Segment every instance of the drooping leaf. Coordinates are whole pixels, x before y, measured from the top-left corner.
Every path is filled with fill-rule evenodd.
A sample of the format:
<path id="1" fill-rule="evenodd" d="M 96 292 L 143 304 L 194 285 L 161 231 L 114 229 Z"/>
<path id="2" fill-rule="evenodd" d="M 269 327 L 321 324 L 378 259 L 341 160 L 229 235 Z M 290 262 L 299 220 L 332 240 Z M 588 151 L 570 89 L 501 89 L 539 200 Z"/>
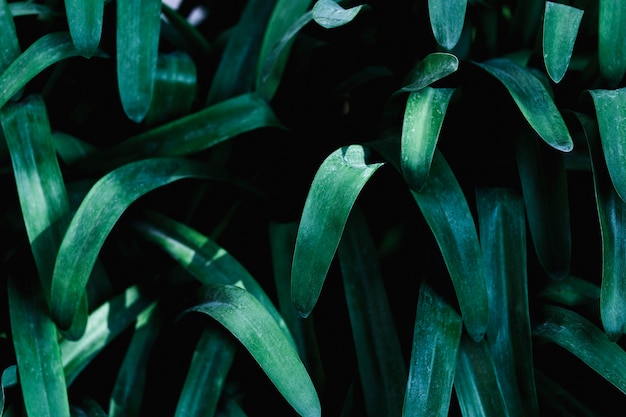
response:
<path id="1" fill-rule="evenodd" d="M 401 168 L 405 180 L 413 190 L 420 191 L 424 185 L 428 177 L 432 160 L 438 141 L 440 132 L 449 102 L 455 90 L 448 88 L 436 88 L 426 87 L 409 94 L 406 104 L 402 126 L 401 149 Z"/>
<path id="2" fill-rule="evenodd" d="M 448 416 L 458 352 L 462 331 L 462 320 L 453 307 L 449 304 L 424 281 L 420 289 L 414 327 L 410 365 L 402 416 L 444 417 Z"/>
<path id="3" fill-rule="evenodd" d="M 368 160 L 369 149 L 360 145 L 350 145 L 335 150 L 324 160 L 314 177 L 305 202 L 298 230 L 292 268 L 292 299 L 297 311 L 304 317 L 310 314 L 316 303 L 331 263 L 334 257 L 349 214 L 358 195 L 369 179 L 384 163 L 373 163 Z"/>
<path id="4" fill-rule="evenodd" d="M 560 151 L 567 152 L 573 150 L 573 141 L 562 117 L 552 98 L 540 80 L 532 74 L 530 70 L 517 64 L 512 60 L 505 58 L 494 58 L 487 61 L 476 64 L 500 81 L 509 92 L 523 115 L 530 125 L 547 144 Z"/>
<path id="5" fill-rule="evenodd" d="M 485 271 L 475 223 L 462 190 L 450 167 L 441 152 L 436 151 L 432 162 L 431 171 L 428 179 L 420 192 L 411 192 L 423 215 L 434 235 L 453 283 L 463 320 L 469 333 L 474 340 L 481 340 L 487 328 L 489 311 L 487 290 L 485 280 Z"/>
<path id="6" fill-rule="evenodd" d="M 186 311 L 207 314 L 222 325 L 238 339 L 256 361 L 281 394 L 300 416 L 307 417 L 321 417 L 320 402 L 313 384 L 292 343 L 286 337 L 275 321 L 263 306 L 246 290 L 236 286 L 226 285 L 207 285 L 198 293 L 198 302 Z"/>
<path id="7" fill-rule="evenodd" d="M 543 51 L 543 57 L 547 72 L 550 77 L 555 83 L 559 83 L 564 77 L 569 66 L 570 61 L 578 31 L 584 12 L 583 10 L 563 4 L 550 1 L 546 1 L 544 16 L 542 41 Z"/>
<path id="8" fill-rule="evenodd" d="M 57 330 L 49 314 L 47 304 L 39 281 L 35 279 L 24 277 L 19 278 L 11 276 L 8 280 L 8 291 L 9 311 L 14 350 L 17 360 L 18 374 L 26 411 L 29 416 L 70 417 L 68 396 L 66 384 L 57 337 Z"/>
<path id="9" fill-rule="evenodd" d="M 80 54 L 86 57 L 91 57 L 99 46 L 102 30 L 105 0 L 64 0 L 65 8 L 69 29 L 73 42 Z"/>
<path id="10" fill-rule="evenodd" d="M 569 200 L 567 178 L 562 153 L 547 146 L 537 138 L 532 131 L 518 132 L 515 145 L 516 158 L 531 236 L 538 259 L 545 271 L 551 276 L 557 279 L 561 279 L 568 275 L 570 270 L 572 245 L 571 234 Z"/>
<path id="11" fill-rule="evenodd" d="M 592 168 L 596 198 L 596 204 L 600 226 L 602 242 L 602 278 L 600 292 L 600 312 L 602 324 L 610 340 L 616 341 L 626 330 L 626 313 L 623 308 L 626 297 L 626 283 L 623 278 L 626 268 L 626 243 L 624 239 L 624 232 L 626 225 L 626 204 L 618 194 L 611 179 L 606 154 L 610 149 L 602 146 L 598 131 L 598 126 L 593 119 L 582 114 L 576 114 L 586 135 L 592 162 Z"/>
<path id="12" fill-rule="evenodd" d="M 399 339 L 394 323 L 381 272 L 377 260 L 375 246 L 364 215 L 357 206 L 349 216 L 344 233 L 338 248 L 339 261 L 341 270 L 358 365 L 360 381 L 365 399 L 365 404 L 368 415 L 398 415 L 401 411 L 404 389 L 407 377 Z"/>
<path id="13" fill-rule="evenodd" d="M 364 7 L 366 5 L 359 5 L 346 9 L 333 0 L 317 0 L 312 9 L 312 17 L 315 22 L 321 26 L 328 29 L 339 27 L 349 23 L 353 20 Z"/>
<path id="14" fill-rule="evenodd" d="M 154 189 L 184 178 L 209 178 L 206 166 L 200 163 L 177 158 L 151 158 L 123 166 L 102 177 L 91 189 L 77 210 L 69 225 L 60 247 L 53 274 L 51 292 L 51 309 L 53 317 L 60 329 L 67 329 L 72 323 L 96 259 L 106 238 L 121 215 L 135 200 Z"/>
<path id="15" fill-rule="evenodd" d="M 138 123 L 144 119 L 149 109 L 152 98 L 157 67 L 157 61 L 159 41 L 161 4 L 161 0 L 129 0 L 116 2 L 116 53 L 118 88 L 123 108 L 129 119 Z"/>
<path id="16" fill-rule="evenodd" d="M 567 350 L 624 393 L 626 393 L 626 353 L 620 345 L 609 340 L 606 333 L 578 313 L 556 306 L 547 305 L 544 309 L 545 318 L 533 331 L 534 336 L 554 343 Z"/>
<path id="17" fill-rule="evenodd" d="M 412 70 L 405 82 L 405 85 L 398 91 L 403 92 L 412 92 L 420 90 L 433 83 L 457 71 L 459 64 L 458 58 L 454 55 L 449 53 L 436 52 L 429 54 L 419 62 Z"/>
<path id="18" fill-rule="evenodd" d="M 460 38 L 464 24 L 467 5 L 467 0 L 428 0 L 428 13 L 432 30 L 437 43 L 445 49 L 449 51 L 455 47 Z"/>
<path id="19" fill-rule="evenodd" d="M 600 71 L 611 89 L 616 87 L 623 78 L 626 68 L 626 5 L 623 1 L 617 0 L 599 0 L 598 31 L 598 47 L 597 51 Z"/>
<path id="20" fill-rule="evenodd" d="M 481 246 L 485 262 L 490 309 L 499 313 L 490 315 L 487 337 L 503 397 L 509 407 L 511 415 L 526 416 L 539 416 L 539 409 L 534 382 L 534 374 L 527 279 L 526 230 L 523 198 L 511 189 L 493 188 L 478 188 L 477 193 L 477 204 Z"/>

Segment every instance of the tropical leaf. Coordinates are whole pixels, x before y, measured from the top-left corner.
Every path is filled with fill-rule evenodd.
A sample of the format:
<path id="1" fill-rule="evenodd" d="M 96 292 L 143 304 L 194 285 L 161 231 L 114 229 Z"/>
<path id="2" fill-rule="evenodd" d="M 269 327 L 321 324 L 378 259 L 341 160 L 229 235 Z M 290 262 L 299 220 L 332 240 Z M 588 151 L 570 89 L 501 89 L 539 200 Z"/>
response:
<path id="1" fill-rule="evenodd" d="M 543 57 L 547 72 L 551 79 L 557 83 L 561 81 L 565 75 L 569 66 L 570 61 L 578 31 L 584 12 L 583 10 L 564 4 L 548 1 L 546 1 L 544 16 L 542 44 L 543 48 Z"/>

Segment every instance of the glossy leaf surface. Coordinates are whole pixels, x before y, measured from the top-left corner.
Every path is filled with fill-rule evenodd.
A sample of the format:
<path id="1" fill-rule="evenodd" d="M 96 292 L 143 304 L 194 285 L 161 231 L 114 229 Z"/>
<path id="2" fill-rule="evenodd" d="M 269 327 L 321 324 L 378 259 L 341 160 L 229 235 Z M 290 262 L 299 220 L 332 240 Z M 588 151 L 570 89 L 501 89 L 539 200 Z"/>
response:
<path id="1" fill-rule="evenodd" d="M 330 29 L 342 26 L 352 21 L 364 7 L 364 5 L 359 5 L 345 9 L 335 1 L 331 0 L 317 0 L 312 9 L 312 16 L 314 21 L 321 26 L 327 29 Z"/>
<path id="2" fill-rule="evenodd" d="M 408 92 L 412 92 L 420 90 L 441 79 L 442 79 L 458 70 L 459 64 L 459 59 L 454 55 L 449 53 L 435 52 L 429 54 L 419 62 L 412 70 L 406 80 L 404 86 L 398 91 Z"/>

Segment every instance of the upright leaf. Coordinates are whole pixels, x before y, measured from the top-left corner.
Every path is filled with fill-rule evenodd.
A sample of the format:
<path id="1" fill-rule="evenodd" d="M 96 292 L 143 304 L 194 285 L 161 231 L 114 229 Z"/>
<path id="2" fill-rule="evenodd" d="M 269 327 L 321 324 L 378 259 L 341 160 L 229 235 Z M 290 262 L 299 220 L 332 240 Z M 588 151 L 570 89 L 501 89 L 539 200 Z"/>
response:
<path id="1" fill-rule="evenodd" d="M 0 73 L 4 72 L 15 59 L 20 55 L 21 51 L 12 14 L 6 0 L 0 0 L 0 38 L 2 41 L 0 44 Z"/>
<path id="2" fill-rule="evenodd" d="M 557 83 L 561 81 L 566 74 L 584 11 L 574 7 L 563 4 L 550 1 L 546 1 L 544 16 L 542 41 L 543 51 L 543 57 L 547 72 L 551 79 Z"/>
<path id="3" fill-rule="evenodd" d="M 600 71 L 611 89 L 615 87 L 621 82 L 626 71 L 626 3 L 620 0 L 599 0 L 598 29 L 598 49 L 597 49 Z"/>
<path id="4" fill-rule="evenodd" d="M 91 57 L 99 46 L 102 30 L 105 0 L 65 0 L 64 2 L 70 34 L 75 45 L 80 54 L 86 57 Z"/>
<path id="5" fill-rule="evenodd" d="M 308 316 L 314 307 L 320 294 L 325 279 L 338 246 L 349 214 L 358 195 L 369 179 L 384 163 L 373 163 L 368 160 L 368 148 L 358 145 L 351 145 L 337 149 L 324 160 L 316 173 L 306 199 L 298 230 L 292 268 L 292 299 L 297 310 L 304 317 Z"/>
<path id="6" fill-rule="evenodd" d="M 435 39 L 440 46 L 449 51 L 455 47 L 460 38 L 464 24 L 467 5 L 467 0 L 428 0 L 428 10 L 431 26 Z"/>
<path id="7" fill-rule="evenodd" d="M 420 289 L 414 327 L 409 373 L 403 408 L 402 416 L 444 417 L 448 416 L 456 365 L 458 351 L 462 332 L 462 319 L 450 304 L 449 304 L 424 281 Z"/>
<path id="8" fill-rule="evenodd" d="M 117 25 L 116 30 L 116 53 L 118 88 L 123 108 L 127 116 L 133 121 L 138 123 L 142 121 L 148 112 L 152 98 L 157 67 L 157 62 L 160 28 L 161 0 L 129 0 L 116 2 Z"/>
<path id="9" fill-rule="evenodd" d="M 503 58 L 494 58 L 484 62 L 476 64 L 500 81 L 508 90 L 521 112 L 530 125 L 547 144 L 560 151 L 567 152 L 573 150 L 573 142 L 566 125 L 555 103 L 543 84 L 529 69 L 521 66 L 509 59 Z"/>

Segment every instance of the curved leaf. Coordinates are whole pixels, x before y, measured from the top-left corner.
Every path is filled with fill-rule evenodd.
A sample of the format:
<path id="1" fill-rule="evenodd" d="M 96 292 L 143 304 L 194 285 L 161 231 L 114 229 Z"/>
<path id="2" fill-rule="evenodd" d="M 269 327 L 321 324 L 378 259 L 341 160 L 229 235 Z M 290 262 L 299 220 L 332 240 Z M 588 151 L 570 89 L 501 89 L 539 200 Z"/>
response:
<path id="1" fill-rule="evenodd" d="M 573 141 L 565 123 L 559 111 L 549 93 L 539 79 L 533 75 L 529 69 L 521 66 L 509 59 L 503 58 L 494 58 L 482 63 L 475 63 L 499 80 L 508 90 L 523 115 L 540 137 L 549 145 L 560 151 L 567 152 L 573 150 Z"/>
<path id="2" fill-rule="evenodd" d="M 428 177 L 432 160 L 438 141 L 440 132 L 449 102 L 455 90 L 447 88 L 436 88 L 426 87 L 420 90 L 410 93 L 407 100 L 402 127 L 401 146 L 401 169 L 405 180 L 413 190 L 418 191 L 423 187 Z"/>
<path id="3" fill-rule="evenodd" d="M 414 327 L 409 374 L 405 395 L 403 411 L 403 416 L 417 416 L 444 417 L 448 416 L 458 352 L 462 331 L 462 319 L 452 307 L 424 281 L 420 289 Z"/>
<path id="4" fill-rule="evenodd" d="M 484 266 L 475 223 L 462 190 L 441 152 L 436 151 L 433 159 L 430 176 L 420 192 L 411 192 L 431 230 L 434 235 L 453 283 L 464 323 L 473 340 L 481 340 L 487 328 L 489 311 Z"/>
<path id="5" fill-rule="evenodd" d="M 457 71 L 459 64 L 459 60 L 454 54 L 437 52 L 428 55 L 417 64 L 412 70 L 405 83 L 406 85 L 401 88 L 398 92 L 411 92 L 420 90 L 433 83 Z"/>
<path id="6" fill-rule="evenodd" d="M 368 180 L 383 163 L 369 163 L 368 158 L 368 149 L 360 145 L 350 145 L 336 150 L 325 159 L 316 173 L 306 199 L 297 234 L 292 267 L 292 299 L 297 311 L 304 317 L 308 316 L 316 304 L 325 278 L 336 251 L 350 211 L 359 193 Z"/>
<path id="7" fill-rule="evenodd" d="M 61 329 L 66 329 L 71 325 L 96 259 L 106 238 L 117 221 L 130 204 L 145 194 L 154 189 L 184 178 L 208 178 L 207 169 L 204 164 L 176 158 L 153 158 L 122 166 L 103 177 L 93 186 L 77 210 L 69 225 L 60 247 L 54 270 L 51 292 L 51 309 L 54 320 Z"/>
<path id="8" fill-rule="evenodd" d="M 141 122 L 148 112 L 152 98 L 156 72 L 160 29 L 161 0 L 127 0 L 116 2 L 116 14 L 117 18 L 116 35 L 116 53 L 118 88 L 123 108 L 128 118 L 137 123 Z"/>
<path id="9" fill-rule="evenodd" d="M 73 42 L 80 54 L 86 57 L 91 57 L 99 46 L 102 30 L 104 7 L 105 0 L 65 0 L 64 3 L 69 29 Z"/>
<path id="10" fill-rule="evenodd" d="M 607 82 L 612 89 L 621 82 L 626 71 L 626 3 L 620 0 L 599 0 L 598 31 L 598 56 L 600 71 Z"/>
<path id="11" fill-rule="evenodd" d="M 447 50 L 453 49 L 456 45 L 460 38 L 465 19 L 465 14 L 467 6 L 467 0 L 428 0 L 428 11 L 431 27 L 435 38 L 438 44 Z"/>
<path id="12" fill-rule="evenodd" d="M 237 286 L 225 285 L 216 286 L 209 285 L 202 288 L 199 294 L 199 302 L 186 311 L 191 312 L 200 312 L 210 316 L 221 324 L 236 337 L 249 352 L 289 404 L 303 417 L 317 417 L 321 415 L 320 403 L 314 386 L 292 343 L 288 340 L 276 322 L 258 300 L 245 290 Z"/>
<path id="13" fill-rule="evenodd" d="M 567 71 L 580 24 L 584 11 L 574 7 L 559 3 L 547 1 L 545 7 L 542 42 L 544 63 L 548 74 L 553 81 L 557 83 L 561 81 Z"/>
<path id="14" fill-rule="evenodd" d="M 346 9 L 341 6 L 334 0 L 317 0 L 312 9 L 312 17 L 315 22 L 321 26 L 328 29 L 342 26 L 352 21 L 363 8 L 366 5 L 359 5 Z"/>

